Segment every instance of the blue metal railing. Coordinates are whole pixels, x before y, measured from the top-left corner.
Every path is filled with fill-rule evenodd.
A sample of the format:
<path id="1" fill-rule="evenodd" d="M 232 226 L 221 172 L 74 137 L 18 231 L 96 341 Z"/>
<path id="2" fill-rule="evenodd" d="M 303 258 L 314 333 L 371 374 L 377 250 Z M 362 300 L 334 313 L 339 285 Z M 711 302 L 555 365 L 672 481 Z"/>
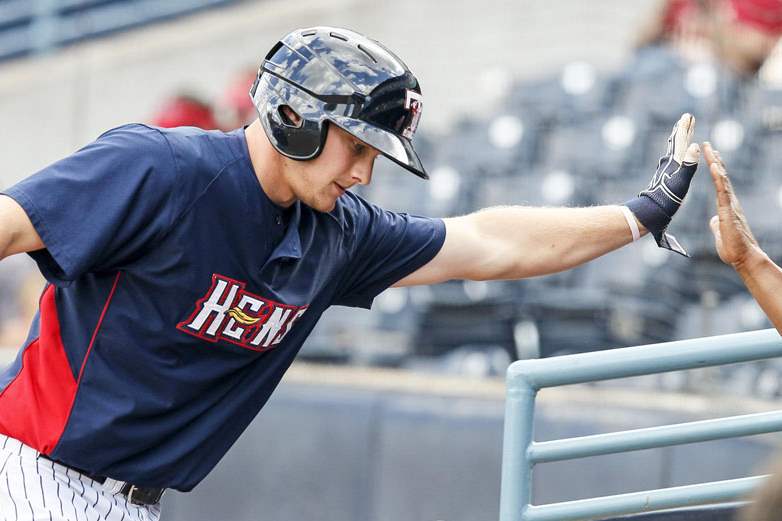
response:
<path id="1" fill-rule="evenodd" d="M 775 329 L 550 358 L 515 362 L 508 370 L 503 450 L 500 521 L 560 521 L 598 519 L 604 517 L 734 500 L 743 497 L 766 478 L 760 476 L 542 505 L 531 505 L 532 470 L 535 464 L 540 463 L 704 441 L 782 431 L 782 411 L 746 415 L 543 442 L 533 441 L 534 410 L 537 392 L 543 388 L 765 359 L 782 356 L 782 339 Z"/>

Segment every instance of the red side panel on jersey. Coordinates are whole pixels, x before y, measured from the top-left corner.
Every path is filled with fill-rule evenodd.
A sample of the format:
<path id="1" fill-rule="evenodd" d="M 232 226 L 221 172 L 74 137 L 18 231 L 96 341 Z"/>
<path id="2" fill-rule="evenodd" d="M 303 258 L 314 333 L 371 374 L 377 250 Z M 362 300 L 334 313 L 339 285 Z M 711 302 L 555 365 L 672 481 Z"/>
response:
<path id="1" fill-rule="evenodd" d="M 57 443 L 64 429 L 76 392 L 77 386 L 63 346 L 55 301 L 55 286 L 48 286 L 40 301 L 40 329 L 39 338 L 30 343 L 23 352 L 21 370 L 0 395 L 0 432 L 17 439 L 45 454 L 49 454 Z"/>

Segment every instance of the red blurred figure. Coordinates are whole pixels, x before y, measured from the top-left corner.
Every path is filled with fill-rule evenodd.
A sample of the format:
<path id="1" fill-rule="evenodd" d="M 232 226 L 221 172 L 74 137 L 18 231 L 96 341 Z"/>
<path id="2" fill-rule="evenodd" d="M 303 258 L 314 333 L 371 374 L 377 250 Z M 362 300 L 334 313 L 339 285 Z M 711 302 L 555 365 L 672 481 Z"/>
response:
<path id="1" fill-rule="evenodd" d="M 756 73 L 768 56 L 782 33 L 782 0 L 664 0 L 661 4 L 657 15 L 640 34 L 639 44 L 644 45 L 668 42 L 684 56 L 696 60 L 714 57 L 740 74 L 750 75 Z"/>
<path id="2" fill-rule="evenodd" d="M 753 27 L 763 32 L 777 37 L 782 35 L 782 0 L 733 0 L 730 2 L 735 20 L 740 23 Z"/>
<path id="3" fill-rule="evenodd" d="M 750 74 L 757 72 L 771 53 L 782 34 L 782 0 L 723 0 L 716 11 L 715 48 L 720 59 L 741 73 Z"/>
<path id="4" fill-rule="evenodd" d="M 179 94 L 165 102 L 157 114 L 152 121 L 154 125 L 169 128 L 181 126 L 191 126 L 209 130 L 218 128 L 211 106 L 203 101 L 194 96 L 185 94 Z"/>
<path id="5" fill-rule="evenodd" d="M 668 0 L 665 4 L 662 13 L 662 31 L 664 35 L 680 34 L 697 25 L 694 21 L 700 14 L 702 7 L 702 3 L 697 0 Z"/>
<path id="6" fill-rule="evenodd" d="M 222 130 L 231 130 L 251 123 L 257 116 L 255 107 L 249 95 L 250 88 L 255 80 L 257 73 L 255 68 L 247 68 L 234 76 L 230 83 L 217 102 L 216 111 L 216 118 Z"/>

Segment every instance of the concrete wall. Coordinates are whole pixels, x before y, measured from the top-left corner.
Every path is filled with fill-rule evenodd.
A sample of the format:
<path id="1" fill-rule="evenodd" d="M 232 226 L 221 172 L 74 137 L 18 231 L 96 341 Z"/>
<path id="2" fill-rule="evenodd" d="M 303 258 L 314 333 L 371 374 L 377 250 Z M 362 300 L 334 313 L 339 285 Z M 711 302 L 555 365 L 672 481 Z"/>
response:
<path id="1" fill-rule="evenodd" d="M 210 476 L 190 494 L 169 493 L 163 507 L 171 521 L 255 520 L 384 521 L 463 521 L 497 520 L 498 514 L 504 397 L 502 380 L 470 381 L 423 375 L 353 369 L 299 367 L 294 368 L 265 409 Z M 778 438 L 774 436 L 760 436 L 541 465 L 534 473 L 534 496 L 537 504 L 751 475 L 767 460 Z M 545 440 L 766 410 L 775 404 L 732 402 L 722 397 L 708 398 L 625 392 L 582 385 L 543 391 L 536 423 L 536 440 Z"/>

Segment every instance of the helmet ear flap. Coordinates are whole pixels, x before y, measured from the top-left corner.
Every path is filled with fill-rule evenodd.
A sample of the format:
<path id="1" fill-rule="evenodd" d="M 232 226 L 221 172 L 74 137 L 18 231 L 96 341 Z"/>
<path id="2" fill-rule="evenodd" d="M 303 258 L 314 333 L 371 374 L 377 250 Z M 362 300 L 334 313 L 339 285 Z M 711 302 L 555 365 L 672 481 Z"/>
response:
<path id="1" fill-rule="evenodd" d="M 290 129 L 302 129 L 307 122 L 304 118 L 299 115 L 293 108 L 288 105 L 281 105 L 278 109 L 282 125 Z M 313 159 L 318 156 L 325 146 L 326 138 L 328 134 L 328 120 L 322 120 L 319 131 L 313 128 L 312 133 L 319 132 L 317 138 L 311 157 L 308 159 Z M 305 148 L 309 151 L 310 147 L 308 144 Z"/>
<path id="2" fill-rule="evenodd" d="M 274 138 L 270 140 L 277 150 L 285 156 L 298 160 L 308 160 L 313 159 L 319 155 L 325 142 L 327 125 L 320 122 L 301 118 L 297 125 L 287 116 L 283 119 L 280 115 L 283 111 L 277 111 L 278 118 L 270 120 L 271 133 Z"/>
<path id="3" fill-rule="evenodd" d="M 279 91 L 266 79 L 266 83 L 262 77 L 254 98 L 261 122 L 267 137 L 276 150 L 285 156 L 295 160 L 308 160 L 313 159 L 319 155 L 325 142 L 326 130 L 327 125 L 318 120 L 310 120 L 300 114 L 288 101 L 284 95 L 287 86 L 276 84 L 283 89 Z"/>
<path id="4" fill-rule="evenodd" d="M 324 120 L 320 122 L 318 152 L 313 158 L 320 154 L 323 150 L 325 146 L 326 139 L 328 134 L 329 122 L 328 120 Z"/>
<path id="5" fill-rule="evenodd" d="M 288 127 L 295 128 L 301 128 L 304 120 L 293 108 L 288 105 L 282 105 L 277 108 L 279 113 L 282 124 Z"/>

